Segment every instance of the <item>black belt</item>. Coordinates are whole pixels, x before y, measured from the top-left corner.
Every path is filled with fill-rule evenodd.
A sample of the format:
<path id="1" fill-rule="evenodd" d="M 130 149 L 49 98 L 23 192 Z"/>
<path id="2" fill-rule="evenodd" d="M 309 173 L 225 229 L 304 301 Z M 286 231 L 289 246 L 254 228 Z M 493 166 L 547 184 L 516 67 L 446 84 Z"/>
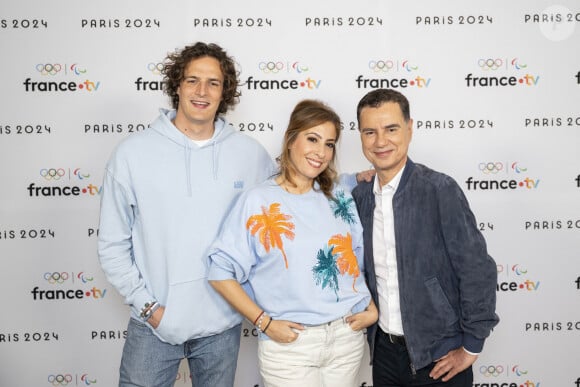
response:
<path id="1" fill-rule="evenodd" d="M 379 328 L 379 330 L 385 337 L 390 343 L 399 345 L 404 346 L 406 346 L 406 342 L 404 336 L 396 335 L 389 333 L 384 332 L 383 330 Z"/>

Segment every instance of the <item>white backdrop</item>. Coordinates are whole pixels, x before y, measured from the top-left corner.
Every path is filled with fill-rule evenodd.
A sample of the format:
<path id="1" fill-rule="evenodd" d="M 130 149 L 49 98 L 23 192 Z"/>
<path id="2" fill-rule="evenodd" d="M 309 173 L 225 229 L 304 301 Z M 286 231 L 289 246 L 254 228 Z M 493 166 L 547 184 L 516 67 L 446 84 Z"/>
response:
<path id="1" fill-rule="evenodd" d="M 475 387 L 561 387 L 579 385 L 580 307 L 580 152 L 580 3 L 576 0 L 549 1 L 532 0 L 472 2 L 371 0 L 352 2 L 294 0 L 290 3 L 258 1 L 94 1 L 4 1 L 0 13 L 1 82 L 0 147 L 0 285 L 2 312 L 0 319 L 0 386 L 116 386 L 119 364 L 129 310 L 101 273 L 96 254 L 99 196 L 104 165 L 116 143 L 133 131 L 144 129 L 169 102 L 160 90 L 161 78 L 156 68 L 168 52 L 199 40 L 218 43 L 237 59 L 243 82 L 241 103 L 228 116 L 238 129 L 262 142 L 275 158 L 291 110 L 301 98 L 319 98 L 334 107 L 345 122 L 339 150 L 339 166 L 344 173 L 369 167 L 362 155 L 356 125 L 356 103 L 368 91 L 379 86 L 395 88 L 409 97 L 415 128 L 410 157 L 453 176 L 466 193 L 498 267 L 498 313 L 501 319 L 474 367 Z M 244 329 L 236 387 L 261 386 L 256 367 L 256 339 L 249 324 Z M 367 354 L 360 376 L 360 385 L 372 385 Z M 188 368 L 182 363 L 176 386 L 189 384 Z"/>

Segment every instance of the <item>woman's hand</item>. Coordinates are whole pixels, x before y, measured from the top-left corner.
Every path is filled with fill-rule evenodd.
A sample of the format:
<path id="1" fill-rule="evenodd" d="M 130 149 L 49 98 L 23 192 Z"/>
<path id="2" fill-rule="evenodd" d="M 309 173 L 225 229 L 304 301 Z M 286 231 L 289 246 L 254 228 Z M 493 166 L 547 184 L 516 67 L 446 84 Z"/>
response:
<path id="1" fill-rule="evenodd" d="M 299 334 L 295 330 L 301 331 L 305 329 L 302 325 L 297 323 L 283 320 L 272 320 L 265 333 L 269 337 L 273 340 L 280 343 L 289 343 L 294 342 L 298 338 Z M 267 322 L 262 325 L 266 326 Z"/>
<path id="2" fill-rule="evenodd" d="M 352 330 L 357 331 L 364 329 L 370 326 L 375 323 L 378 319 L 378 310 L 375 305 L 372 299 L 370 303 L 365 311 L 351 315 L 346 318 L 346 321 L 350 326 Z"/>

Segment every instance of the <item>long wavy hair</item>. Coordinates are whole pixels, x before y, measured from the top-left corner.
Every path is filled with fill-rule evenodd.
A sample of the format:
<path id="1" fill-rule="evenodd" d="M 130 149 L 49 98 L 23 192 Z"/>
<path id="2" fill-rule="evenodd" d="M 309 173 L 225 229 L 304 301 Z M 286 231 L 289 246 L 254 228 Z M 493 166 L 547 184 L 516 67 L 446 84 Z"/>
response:
<path id="1" fill-rule="evenodd" d="M 327 105 L 320 101 L 307 99 L 299 102 L 295 107 L 290 117 L 289 123 L 284 135 L 281 155 L 277 158 L 280 168 L 279 175 L 296 188 L 296 185 L 292 178 L 297 172 L 291 161 L 290 151 L 289 147 L 295 142 L 299 133 L 324 123 L 329 122 L 334 125 L 336 132 L 336 142 L 338 142 L 341 131 L 341 121 L 337 113 Z M 337 174 L 335 165 L 336 153 L 336 146 L 327 168 L 314 179 L 319 185 L 320 190 L 327 198 L 332 199 L 332 188 L 336 180 Z"/>

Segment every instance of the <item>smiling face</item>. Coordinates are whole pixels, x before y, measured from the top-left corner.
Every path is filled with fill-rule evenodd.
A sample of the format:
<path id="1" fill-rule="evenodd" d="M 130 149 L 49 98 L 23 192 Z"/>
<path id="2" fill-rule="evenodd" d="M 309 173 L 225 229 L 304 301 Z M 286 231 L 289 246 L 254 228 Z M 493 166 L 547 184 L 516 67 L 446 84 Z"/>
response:
<path id="1" fill-rule="evenodd" d="M 337 130 L 333 123 L 329 122 L 324 123 L 302 131 L 298 134 L 292 143 L 288 146 L 290 157 L 290 162 L 292 166 L 291 173 L 292 180 L 299 186 L 303 187 L 307 186 L 311 187 L 314 179 L 324 171 L 328 166 L 334 155 L 337 136 Z"/>
<path id="2" fill-rule="evenodd" d="M 377 173 L 381 186 L 387 184 L 404 166 L 407 160 L 408 148 L 412 138 L 412 119 L 405 121 L 401 109 L 397 103 L 391 102 L 387 102 L 375 107 L 364 107 L 360 113 L 360 132 L 363 152 L 365 156 L 373 165 Z"/>
<path id="3" fill-rule="evenodd" d="M 197 140 L 209 139 L 213 134 L 214 126 L 214 122 L 219 105 L 222 99 L 223 85 L 224 78 L 218 60 L 212 57 L 202 57 L 193 60 L 185 67 L 183 79 L 177 91 L 179 97 L 179 101 L 175 121 L 176 126 L 190 137 Z"/>

